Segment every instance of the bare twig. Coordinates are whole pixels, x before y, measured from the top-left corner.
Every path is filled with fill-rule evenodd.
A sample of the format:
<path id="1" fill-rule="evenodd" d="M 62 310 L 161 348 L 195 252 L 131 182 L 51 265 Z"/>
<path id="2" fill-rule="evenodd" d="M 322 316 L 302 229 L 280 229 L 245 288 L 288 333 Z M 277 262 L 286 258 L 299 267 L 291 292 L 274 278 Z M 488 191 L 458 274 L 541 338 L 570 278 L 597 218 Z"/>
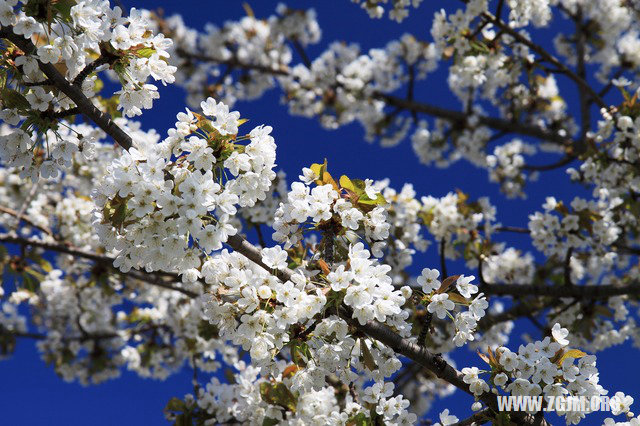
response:
<path id="1" fill-rule="evenodd" d="M 29 218 L 24 216 L 20 217 L 19 216 L 18 212 L 14 210 L 4 206 L 0 206 L 0 213 L 4 213 L 12 216 L 19 219 L 26 223 L 30 226 L 39 230 L 45 233 L 50 236 L 54 237 L 52 230 L 46 227 L 40 225 L 34 222 Z"/>

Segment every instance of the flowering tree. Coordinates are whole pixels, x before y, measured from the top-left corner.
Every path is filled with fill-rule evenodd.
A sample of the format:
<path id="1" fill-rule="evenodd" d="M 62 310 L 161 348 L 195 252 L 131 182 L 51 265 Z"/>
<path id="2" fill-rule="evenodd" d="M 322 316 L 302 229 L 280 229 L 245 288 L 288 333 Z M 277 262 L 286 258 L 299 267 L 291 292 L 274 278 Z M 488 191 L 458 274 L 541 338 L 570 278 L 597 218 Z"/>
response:
<path id="1" fill-rule="evenodd" d="M 548 424 L 542 411 L 499 412 L 496 395 L 587 396 L 616 395 L 611 415 L 632 418 L 631 397 L 600 386 L 595 353 L 630 339 L 640 344 L 636 320 L 640 290 L 640 118 L 636 91 L 640 61 L 640 4 L 621 0 L 473 0 L 456 3 L 457 11 L 435 14 L 428 41 L 409 34 L 365 53 L 353 44 L 335 43 L 315 59 L 305 49 L 321 39 L 314 11 L 278 7 L 272 17 L 257 17 L 247 6 L 247 17 L 199 32 L 186 26 L 181 17 L 111 6 L 107 0 L 0 0 L 0 119 L 0 263 L 11 279 L 0 286 L 0 352 L 9 356 L 19 339 L 37 339 L 41 355 L 66 380 L 94 384 L 117 376 L 124 366 L 143 377 L 165 378 L 187 363 L 196 371 L 212 373 L 209 383 L 194 382 L 194 394 L 169 400 L 165 416 L 177 424 L 413 424 L 427 412 L 433 399 L 459 390 L 468 393 L 474 415 L 462 420 L 447 409 L 439 416 L 440 424 Z M 522 227 L 501 225 L 490 200 L 455 191 L 441 198 L 415 193 L 410 184 L 396 191 L 387 182 L 346 176 L 314 158 L 290 183 L 276 169 L 276 142 L 266 124 L 249 129 L 239 112 L 231 110 L 236 101 L 253 99 L 272 89 L 279 90 L 291 114 L 317 119 L 330 130 L 357 120 L 368 138 L 390 146 L 409 138 L 420 162 L 446 168 L 463 159 L 486 170 L 508 197 L 524 197 L 527 182 L 545 171 L 562 168 L 592 195 L 566 204 L 551 197 Z M 184 87 L 188 109 L 178 108 L 176 125 L 163 136 L 135 121 L 159 97 L 156 82 Z M 453 110 L 414 99 L 414 88 L 438 67 L 448 69 L 448 85 L 463 109 Z M 357 1 L 373 17 L 402 21 L 421 0 Z M 531 317 L 546 337 L 517 347 L 508 344 L 519 335 L 512 320 Z M 495 239 L 496 234 L 527 233 L 543 261 Z M 455 369 L 448 354 L 464 345 L 478 352 L 477 364 Z M 554 20 L 564 22 L 551 48 L 535 40 Z M 579 91 L 579 106 L 570 109 L 556 79 Z M 441 264 L 424 266 L 420 256 L 433 242 Z M 577 424 L 590 413 L 569 409 L 559 412 L 569 424 Z M 530 164 L 541 151 L 557 159 L 545 165 Z M 461 259 L 465 270 L 447 270 L 447 261 Z M 420 264 L 421 275 L 412 277 L 407 267 Z"/>

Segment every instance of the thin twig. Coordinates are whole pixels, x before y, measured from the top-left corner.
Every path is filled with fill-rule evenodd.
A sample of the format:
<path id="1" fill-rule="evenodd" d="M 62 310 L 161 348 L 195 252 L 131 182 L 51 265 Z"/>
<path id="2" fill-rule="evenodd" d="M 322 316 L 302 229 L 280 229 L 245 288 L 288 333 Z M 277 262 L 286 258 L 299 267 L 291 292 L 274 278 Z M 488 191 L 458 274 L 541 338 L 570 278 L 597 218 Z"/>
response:
<path id="1" fill-rule="evenodd" d="M 19 219 L 26 223 L 30 226 L 39 230 L 49 235 L 50 236 L 54 237 L 52 230 L 48 228 L 38 224 L 34 222 L 29 218 L 24 216 Z M 4 213 L 12 216 L 16 218 L 19 218 L 18 212 L 14 210 L 4 206 L 0 206 L 0 213 Z"/>
<path id="2" fill-rule="evenodd" d="M 608 109 L 608 105 L 604 101 L 587 82 L 548 52 L 543 48 L 527 38 L 504 22 L 494 16 L 489 12 L 483 12 L 482 16 L 490 21 L 499 28 L 512 37 L 518 42 L 528 47 L 542 58 L 556 67 L 564 74 L 568 76 L 572 80 L 583 90 L 587 92 L 600 108 Z"/>

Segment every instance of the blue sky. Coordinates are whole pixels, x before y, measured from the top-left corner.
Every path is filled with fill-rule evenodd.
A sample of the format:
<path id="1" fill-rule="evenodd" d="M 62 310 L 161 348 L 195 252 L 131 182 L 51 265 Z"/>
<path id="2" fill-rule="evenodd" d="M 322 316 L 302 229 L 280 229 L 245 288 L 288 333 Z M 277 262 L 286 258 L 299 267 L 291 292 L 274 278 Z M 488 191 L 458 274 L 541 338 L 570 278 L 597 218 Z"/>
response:
<path id="1" fill-rule="evenodd" d="M 274 89 L 257 101 L 238 103 L 235 108 L 254 125 L 267 124 L 274 128 L 273 135 L 278 145 L 278 166 L 287 173 L 290 182 L 298 176 L 301 168 L 327 158 L 332 174 L 375 179 L 390 177 L 392 185 L 399 189 L 406 182 L 411 182 L 419 195 L 441 196 L 458 188 L 477 197 L 488 196 L 497 207 L 499 220 L 505 225 L 526 226 L 528 214 L 540 208 L 546 196 L 553 195 L 560 199 L 571 199 L 573 195 L 585 191 L 570 183 L 562 170 L 543 174 L 538 182 L 529 186 L 528 200 L 509 200 L 501 195 L 497 185 L 488 182 L 486 172 L 463 162 L 446 169 L 428 168 L 420 165 L 407 140 L 392 149 L 365 142 L 360 126 L 355 123 L 335 131 L 326 131 L 314 120 L 290 116 L 280 101 L 280 93 Z M 163 382 L 140 378 L 125 371 L 121 377 L 98 386 L 87 387 L 65 383 L 41 360 L 32 342 L 20 341 L 13 357 L 0 363 L 0 412 L 5 425 L 65 425 L 164 424 L 162 409 L 171 396 L 181 396 L 191 390 L 191 372 L 187 368 Z M 315 7 L 323 34 L 321 43 L 308 49 L 309 57 L 314 58 L 336 39 L 359 43 L 365 49 L 383 46 L 390 40 L 409 32 L 419 38 L 430 39 L 429 32 L 434 11 L 446 5 L 448 10 L 462 3 L 447 1 L 427 1 L 401 25 L 386 19 L 372 20 L 356 5 L 346 0 L 329 0 L 321 1 L 297 0 L 289 5 L 300 8 Z M 239 18 L 245 14 L 241 1 L 190 1 L 149 0 L 139 1 L 123 0 L 124 5 L 145 8 L 162 7 L 167 15 L 180 12 L 189 26 L 201 29 L 207 21 L 220 25 L 226 20 Z M 632 368 L 636 353 L 629 344 L 604 351 L 598 356 L 602 384 L 613 391 L 620 390 L 633 395 L 638 388 L 638 372 Z M 160 87 L 161 96 L 152 111 L 147 111 L 141 119 L 146 128 L 156 128 L 162 135 L 175 120 L 175 114 L 184 109 L 183 92 L 177 87 Z M 442 68 L 416 87 L 415 99 L 451 108 L 461 108 L 446 86 L 446 68 Z M 470 412 L 471 397 L 459 394 L 437 403 L 430 417 L 437 421 L 437 413 L 444 408 L 452 408 L 453 413 L 463 418 Z M 439 267 L 436 247 L 432 246 L 425 254 L 415 258 L 415 268 Z M 251 5 L 257 16 L 269 16 L 275 9 L 277 1 L 254 0 Z M 453 356 L 459 367 L 482 363 L 475 354 L 462 350 Z M 526 322 L 518 322 L 521 327 L 537 339 L 540 333 Z M 510 237 L 515 246 L 527 248 L 526 238 L 520 236 Z M 569 104 L 576 103 L 575 89 L 570 89 Z M 544 42 L 550 42 L 549 33 L 541 33 Z M 557 22 L 552 29 L 562 29 L 563 22 Z M 450 274 L 457 265 L 453 264 L 449 268 Z M 594 420 L 581 424 L 597 424 Z M 540 254 L 531 249 L 538 259 Z M 561 423 L 557 418 L 552 423 Z"/>

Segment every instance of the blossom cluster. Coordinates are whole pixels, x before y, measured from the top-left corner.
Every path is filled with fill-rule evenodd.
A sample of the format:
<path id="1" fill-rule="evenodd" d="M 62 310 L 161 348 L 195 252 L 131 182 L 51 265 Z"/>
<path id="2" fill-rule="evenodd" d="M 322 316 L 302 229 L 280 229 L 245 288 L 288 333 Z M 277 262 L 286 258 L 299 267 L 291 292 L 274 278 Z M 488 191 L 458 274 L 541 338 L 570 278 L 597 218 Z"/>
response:
<path id="1" fill-rule="evenodd" d="M 1 0 L 0 5 L 0 25 L 20 38 L 37 40 L 33 52 L 21 50 L 19 46 L 10 44 L 2 66 L 8 74 L 7 87 L 2 90 L 2 120 L 16 128 L 3 137 L 0 159 L 10 166 L 23 168 L 23 176 L 49 178 L 70 167 L 71 157 L 76 150 L 90 154 L 91 139 L 78 134 L 66 140 L 59 133 L 65 125 L 61 120 L 76 114 L 73 101 L 66 96 L 60 96 L 59 91 L 41 69 L 44 64 L 55 64 L 57 69 L 62 70 L 69 83 L 80 88 L 84 96 L 97 99 L 103 85 L 96 75 L 108 67 L 119 79 L 122 88 L 114 92 L 117 107 L 127 117 L 141 114 L 141 110 L 151 108 L 154 99 L 159 97 L 156 85 L 146 83 L 150 77 L 165 84 L 173 83 L 176 67 L 168 64 L 171 40 L 151 31 L 149 13 L 133 8 L 126 17 L 120 7 L 111 8 L 107 0 L 78 0 L 65 7 L 66 2 L 51 7 L 34 0 L 24 2 Z"/>
<path id="2" fill-rule="evenodd" d="M 455 387 L 436 377 L 421 356 L 431 353 L 435 362 L 454 365 L 448 354 L 460 346 L 482 351 L 489 370 L 465 366 L 452 382 L 475 397 L 472 409 L 477 412 L 495 394 L 561 396 L 605 395 L 592 353 L 632 340 L 638 346 L 637 294 L 640 194 L 640 109 L 637 98 L 640 33 L 631 5 L 614 0 L 502 1 L 494 18 L 487 0 L 469 0 L 457 11 L 436 12 L 429 41 L 406 34 L 383 47 L 363 51 L 356 44 L 332 43 L 316 59 L 306 57 L 305 47 L 319 42 L 321 33 L 315 12 L 278 6 L 275 15 L 259 20 L 248 5 L 246 18 L 197 31 L 186 26 L 181 17 L 134 9 L 127 14 L 105 0 L 0 0 L 0 26 L 8 38 L 1 55 L 0 202 L 0 266 L 17 284 L 0 286 L 0 353 L 11 352 L 18 338 L 35 338 L 43 359 L 65 380 L 93 384 L 118 376 L 124 367 L 141 376 L 163 379 L 186 365 L 216 377 L 195 382 L 194 394 L 169 401 L 166 417 L 178 423 L 347 424 L 413 424 L 425 413 L 434 397 L 451 394 Z M 330 176 L 326 163 L 310 165 L 290 184 L 276 168 L 276 146 L 269 127 L 261 126 L 242 134 L 243 118 L 229 107 L 236 101 L 255 99 L 277 84 L 284 92 L 283 101 L 292 114 L 318 118 L 327 129 L 359 121 L 369 139 L 390 147 L 409 137 L 421 163 L 446 167 L 461 158 L 485 170 L 509 197 L 524 197 L 525 183 L 552 166 L 531 166 L 528 160 L 544 151 L 564 155 L 559 167 L 580 160 L 567 174 L 594 192 L 566 202 L 549 196 L 541 211 L 529 215 L 529 227 L 501 226 L 495 207 L 484 196 L 474 201 L 462 191 L 422 198 L 410 183 L 397 190 L 388 182 Z M 186 88 L 189 106 L 165 138 L 129 119 L 152 106 L 159 93 L 149 79 Z M 442 64 L 447 67 L 449 88 L 465 109 L 460 112 L 419 102 L 416 86 Z M 559 88 L 593 70 L 605 87 L 590 94 L 580 85 L 580 121 Z M 42 70 L 51 65 L 109 122 L 91 126 L 87 106 L 80 108 Z M 536 46 L 529 27 L 548 27 L 557 18 L 575 21 L 575 35 L 559 31 L 548 54 Z M 378 18 L 387 9 L 391 18 L 400 22 L 420 1 L 354 1 Z M 546 335 L 513 351 L 505 347 L 518 336 L 513 319 L 528 316 Z M 617 90 L 625 100 L 619 106 L 602 109 L 597 131 L 590 131 L 592 103 L 602 103 L 607 90 Z M 440 270 L 409 268 L 432 243 L 440 256 Z M 518 232 L 541 253 L 534 255 L 500 240 L 508 232 Z M 633 418 L 631 397 L 619 392 L 612 414 Z M 124 151 L 106 140 L 114 128 L 130 136 L 134 146 Z M 118 83 L 112 98 L 103 97 L 102 71 Z M 586 413 L 560 412 L 568 423 L 579 423 Z M 439 417 L 442 425 L 459 421 L 446 409 Z M 242 240 L 256 230 L 261 248 Z M 464 262 L 465 275 L 446 275 Z M 510 307 L 498 299 L 505 293 L 514 299 Z M 556 286 L 566 297 L 551 297 Z M 402 341 L 402 350 L 384 338 Z M 86 121 L 71 120 L 82 111 Z"/>
<path id="3" fill-rule="evenodd" d="M 456 347 L 464 346 L 469 341 L 475 340 L 475 333 L 478 320 L 485 316 L 485 311 L 489 306 L 486 298 L 482 292 L 478 294 L 478 287 L 471 283 L 475 277 L 467 276 L 448 277 L 442 283 L 438 280 L 440 272 L 434 269 L 425 268 L 417 279 L 418 284 L 424 295 L 423 299 L 428 312 L 440 319 L 451 318 L 454 330 L 452 340 Z M 454 312 L 456 304 L 468 307 L 468 311 Z M 455 277 L 455 288 L 456 293 L 446 291 L 452 284 Z M 451 314 L 455 312 L 455 317 Z"/>
<path id="4" fill-rule="evenodd" d="M 384 146 L 393 146 L 403 139 L 410 126 L 410 121 L 401 117 L 389 123 L 385 122 L 384 103 L 381 99 L 371 99 L 375 93 L 391 93 L 410 79 L 422 80 L 437 67 L 438 52 L 434 45 L 417 39 L 406 33 L 400 39 L 389 42 L 385 48 L 372 49 L 367 53 L 362 53 L 357 45 L 353 44 L 332 43 L 329 48 L 309 65 L 299 64 L 292 68 L 289 75 L 279 79 L 286 96 L 289 110 L 292 114 L 319 118 L 322 125 L 328 128 L 335 128 L 357 120 L 362 124 L 366 131 L 368 141 L 379 137 Z"/>
<path id="5" fill-rule="evenodd" d="M 307 10 L 291 9 L 280 3 L 275 14 L 265 19 L 258 19 L 252 13 L 238 21 L 228 21 L 221 27 L 209 24 L 202 33 L 186 26 L 181 16 L 176 15 L 165 18 L 155 16 L 155 27 L 172 37 L 175 44 L 171 52 L 172 65 L 177 67 L 176 81 L 187 90 L 187 103 L 194 108 L 204 96 L 213 96 L 231 106 L 238 100 L 255 99 L 274 86 L 274 77 L 285 72 L 293 59 L 293 53 L 289 44 L 294 43 L 304 47 L 318 42 L 322 34 L 313 9 Z M 234 74 L 236 69 L 244 71 L 238 75 Z"/>
<path id="6" fill-rule="evenodd" d="M 103 244 L 109 249 L 117 252 L 116 266 L 126 272 L 133 267 L 151 270 L 180 271 L 189 282 L 199 279 L 200 255 L 220 249 L 229 236 L 238 232 L 232 223 L 238 206 L 251 206 L 265 197 L 275 176 L 275 146 L 270 127 L 258 126 L 246 135 L 238 137 L 239 113 L 229 111 L 228 107 L 210 98 L 201 103 L 202 115 L 189 111 L 178 114 L 176 128 L 170 130 L 168 137 L 159 144 L 132 148 L 112 163 L 104 180 L 97 184 L 93 196 L 97 206 L 94 223 Z"/>
<path id="7" fill-rule="evenodd" d="M 513 396 L 523 395 L 530 396 L 583 396 L 587 398 L 604 395 L 608 393 L 599 383 L 599 375 L 596 366 L 596 356 L 587 354 L 577 349 L 570 349 L 569 331 L 557 323 L 552 327 L 551 334 L 540 341 L 521 345 L 516 353 L 505 347 L 500 347 L 481 357 L 491 366 L 490 382 L 495 388 L 497 393 L 501 390 Z M 491 386 L 479 376 L 483 373 L 477 367 L 463 369 L 464 381 L 475 391 L 488 391 Z M 566 411 L 556 411 L 557 415 L 564 416 L 567 424 L 578 424 L 588 413 L 581 411 L 574 411 L 568 406 Z M 624 408 L 613 406 L 613 414 L 617 415 L 628 411 L 628 407 Z"/>
<path id="8" fill-rule="evenodd" d="M 391 10 L 388 11 L 389 18 L 399 23 L 409 16 L 409 7 L 418 8 L 423 0 L 391 0 Z M 367 1 L 359 0 L 351 0 L 351 1 L 360 5 L 368 14 L 372 18 L 381 18 L 385 12 L 385 6 L 382 5 L 388 2 L 386 0 L 365 0 Z"/>

